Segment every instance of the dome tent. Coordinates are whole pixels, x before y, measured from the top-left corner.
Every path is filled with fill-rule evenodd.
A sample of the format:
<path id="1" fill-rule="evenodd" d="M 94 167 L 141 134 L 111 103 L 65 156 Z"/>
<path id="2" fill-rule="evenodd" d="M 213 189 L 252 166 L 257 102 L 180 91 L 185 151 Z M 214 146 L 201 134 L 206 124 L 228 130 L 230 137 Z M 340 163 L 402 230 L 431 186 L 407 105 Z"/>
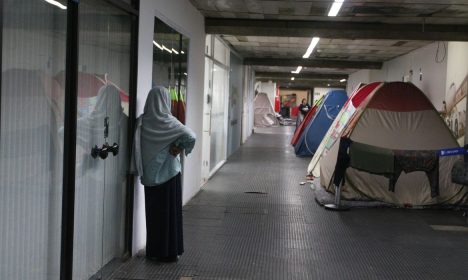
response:
<path id="1" fill-rule="evenodd" d="M 448 204 L 468 204 L 468 188 L 451 182 L 451 170 L 454 163 L 459 157 L 437 157 L 440 149 L 459 147 L 457 142 L 440 116 L 426 96 L 417 87 L 410 83 L 396 82 L 382 82 L 377 84 L 370 84 L 376 86 L 359 105 L 336 139 L 347 139 L 357 144 L 349 147 L 350 166 L 346 169 L 342 191 L 342 197 L 346 199 L 368 199 L 381 201 L 400 206 L 410 206 L 415 207 Z M 329 191 L 335 190 L 332 183 L 340 144 L 339 140 L 333 143 L 329 151 L 320 161 L 320 184 Z M 420 164 L 434 163 L 432 171 L 423 172 L 409 169 L 402 172 L 400 167 L 408 163 L 402 162 L 401 154 L 413 156 L 409 161 L 411 166 L 411 160 Z M 421 159 L 424 154 L 433 154 L 433 158 L 427 161 Z M 397 174 L 389 179 L 388 174 Z M 380 170 L 387 168 L 385 172 Z"/>
<path id="2" fill-rule="evenodd" d="M 270 101 L 267 94 L 260 91 L 255 97 L 253 103 L 254 101 L 254 127 L 269 127 L 278 125 L 278 121 L 276 117 L 276 114 Z"/>
<path id="3" fill-rule="evenodd" d="M 296 155 L 302 157 L 311 156 L 315 153 L 325 134 L 348 98 L 345 90 L 331 90 L 326 95 L 322 103 L 318 108 L 315 114 L 310 121 L 306 125 L 295 146 L 294 147 Z"/>
<path id="4" fill-rule="evenodd" d="M 291 140 L 291 145 L 294 146 L 296 145 L 298 141 L 304 130 L 315 115 L 315 114 L 322 103 L 324 99 L 324 95 L 315 102 L 312 108 L 308 111 L 306 115 L 302 121 L 297 127 Z"/>

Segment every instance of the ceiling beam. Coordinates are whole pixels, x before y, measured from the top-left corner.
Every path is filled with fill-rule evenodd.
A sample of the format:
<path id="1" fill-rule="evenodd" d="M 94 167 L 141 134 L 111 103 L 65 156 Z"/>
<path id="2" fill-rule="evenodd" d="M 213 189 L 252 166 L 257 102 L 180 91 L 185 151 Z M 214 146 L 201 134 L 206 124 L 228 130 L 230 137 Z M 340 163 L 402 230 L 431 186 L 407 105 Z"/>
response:
<path id="1" fill-rule="evenodd" d="M 267 66 L 281 66 L 296 67 L 298 66 L 318 68 L 328 68 L 351 69 L 381 69 L 382 65 L 382 62 L 366 61 L 358 61 L 336 60 L 327 60 L 305 59 L 292 59 L 270 58 L 263 58 L 249 57 L 244 59 L 244 65 Z"/>
<path id="2" fill-rule="evenodd" d="M 255 72 L 255 76 L 258 78 L 289 78 L 294 76 L 296 78 L 294 79 L 309 80 L 336 80 L 347 79 L 349 75 L 345 74 L 326 74 L 312 73 L 302 72 L 298 74 L 296 74 L 288 72 Z"/>
<path id="3" fill-rule="evenodd" d="M 238 19 L 216 18 L 205 18 L 205 30 L 207 34 L 217 34 L 247 36 L 295 37 L 314 37 L 352 39 L 381 39 L 404 40 L 448 41 L 468 41 L 468 25 L 418 24 L 395 24 L 381 23 L 359 22 L 325 21 L 274 20 Z"/>
<path id="4" fill-rule="evenodd" d="M 272 81 L 277 83 L 281 86 L 298 87 L 306 87 L 310 88 L 323 87 L 331 87 L 344 88 L 346 87 L 346 83 L 342 83 L 335 81 L 301 81 L 295 80 L 293 81 L 289 79 L 291 78 L 277 78 L 273 79 L 263 78 L 256 78 L 256 81 L 267 82 Z"/>

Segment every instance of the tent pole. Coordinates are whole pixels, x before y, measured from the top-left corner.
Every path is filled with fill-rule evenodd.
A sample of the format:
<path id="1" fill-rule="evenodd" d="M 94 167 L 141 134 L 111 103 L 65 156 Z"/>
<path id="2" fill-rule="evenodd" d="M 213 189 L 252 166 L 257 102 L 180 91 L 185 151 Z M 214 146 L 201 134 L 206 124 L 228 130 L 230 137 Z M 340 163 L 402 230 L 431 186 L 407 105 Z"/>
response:
<path id="1" fill-rule="evenodd" d="M 350 207 L 341 204 L 341 183 L 338 185 L 334 185 L 335 189 L 335 199 L 334 203 L 324 205 L 325 209 L 335 211 L 345 211 L 350 209 Z"/>

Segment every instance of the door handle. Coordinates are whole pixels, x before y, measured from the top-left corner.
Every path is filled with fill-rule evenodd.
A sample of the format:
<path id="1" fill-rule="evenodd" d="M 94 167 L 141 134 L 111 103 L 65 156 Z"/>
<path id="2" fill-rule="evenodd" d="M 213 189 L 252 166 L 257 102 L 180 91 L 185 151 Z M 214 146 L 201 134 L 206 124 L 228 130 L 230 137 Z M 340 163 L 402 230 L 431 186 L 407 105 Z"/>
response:
<path id="1" fill-rule="evenodd" d="M 111 147 L 106 141 L 105 145 L 104 143 L 100 149 L 96 144 L 94 147 L 93 147 L 91 152 L 91 156 L 96 159 L 98 156 L 102 159 L 106 159 L 109 153 L 112 153 L 114 157 L 115 156 L 119 153 L 119 146 L 118 144 L 114 142 L 114 143 Z"/>

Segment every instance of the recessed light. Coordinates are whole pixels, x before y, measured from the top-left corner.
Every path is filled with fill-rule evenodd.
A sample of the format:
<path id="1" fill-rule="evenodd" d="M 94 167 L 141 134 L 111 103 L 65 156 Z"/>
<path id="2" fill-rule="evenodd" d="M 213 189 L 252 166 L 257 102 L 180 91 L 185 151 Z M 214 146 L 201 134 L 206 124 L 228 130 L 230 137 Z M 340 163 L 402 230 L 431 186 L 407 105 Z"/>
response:
<path id="1" fill-rule="evenodd" d="M 345 0 L 335 0 L 335 2 L 333 3 L 331 8 L 328 14 L 329 17 L 336 17 L 339 12 L 341 8 L 344 1 Z"/>
<path id="2" fill-rule="evenodd" d="M 296 74 L 300 73 L 301 69 L 302 71 L 302 66 L 298 66 L 296 70 L 295 71 L 291 71 L 291 73 Z"/>
<path id="3" fill-rule="evenodd" d="M 319 37 L 313 37 L 309 46 L 306 52 L 303 56 L 303 58 L 309 58 L 313 51 L 313 50 L 318 43 L 320 39 Z"/>

